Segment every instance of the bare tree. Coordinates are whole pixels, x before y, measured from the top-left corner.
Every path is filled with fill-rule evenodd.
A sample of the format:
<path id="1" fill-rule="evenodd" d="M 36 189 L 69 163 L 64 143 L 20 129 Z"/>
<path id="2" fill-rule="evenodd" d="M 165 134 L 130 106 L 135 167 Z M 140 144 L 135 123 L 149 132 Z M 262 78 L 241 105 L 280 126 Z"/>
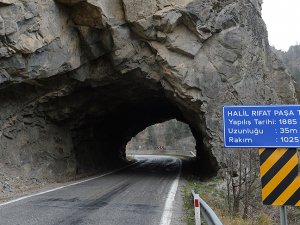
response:
<path id="1" fill-rule="evenodd" d="M 226 179 L 227 197 L 226 201 L 228 206 L 228 211 L 231 215 L 236 216 L 240 215 L 241 207 L 243 207 L 242 214 L 243 218 L 247 218 L 249 214 L 249 210 L 251 206 L 250 198 L 252 199 L 256 191 L 259 186 L 255 185 L 255 184 L 259 183 L 259 173 L 257 152 L 254 152 L 250 150 L 240 150 L 234 154 L 230 154 L 226 161 L 227 166 L 226 169 Z"/>

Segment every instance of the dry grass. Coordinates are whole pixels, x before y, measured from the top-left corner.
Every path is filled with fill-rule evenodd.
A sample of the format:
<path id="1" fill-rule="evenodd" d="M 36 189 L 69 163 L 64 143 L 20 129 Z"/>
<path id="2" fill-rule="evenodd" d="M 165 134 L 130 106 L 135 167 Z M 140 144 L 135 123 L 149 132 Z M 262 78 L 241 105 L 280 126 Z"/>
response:
<path id="1" fill-rule="evenodd" d="M 226 197 L 226 190 L 221 186 L 222 180 L 218 178 L 214 178 L 209 181 L 201 181 L 193 179 L 188 179 L 185 186 L 182 191 L 184 198 L 184 207 L 186 216 L 185 221 L 187 225 L 194 225 L 194 214 L 192 201 L 191 196 L 191 190 L 193 189 L 197 193 L 199 193 L 200 197 L 211 207 L 218 216 L 221 221 L 224 225 L 268 225 L 277 224 L 277 220 L 271 217 L 272 213 L 268 215 L 270 208 L 273 212 L 279 210 L 278 207 L 268 208 L 265 213 L 262 209 L 246 220 L 240 217 L 234 217 L 228 213 L 228 208 L 225 201 Z M 293 222 L 289 224 L 294 224 Z"/>

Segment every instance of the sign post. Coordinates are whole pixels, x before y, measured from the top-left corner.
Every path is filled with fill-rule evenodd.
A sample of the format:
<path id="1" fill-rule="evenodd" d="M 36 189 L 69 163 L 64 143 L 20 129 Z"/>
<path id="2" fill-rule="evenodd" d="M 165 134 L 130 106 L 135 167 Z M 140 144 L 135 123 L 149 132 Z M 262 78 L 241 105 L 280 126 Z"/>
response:
<path id="1" fill-rule="evenodd" d="M 286 208 L 285 206 L 281 206 L 280 209 L 280 224 L 283 225 L 288 225 L 287 216 Z"/>
<path id="2" fill-rule="evenodd" d="M 297 152 L 297 148 L 263 148 L 259 149 L 260 163 L 260 174 L 262 186 L 262 196 L 263 204 L 268 205 L 279 206 L 288 205 L 299 206 L 300 195 L 300 180 L 298 176 L 298 167 L 299 161 Z"/>
<path id="3" fill-rule="evenodd" d="M 225 147 L 236 148 L 249 148 L 258 147 L 260 156 L 260 173 L 262 185 L 262 198 L 265 205 L 281 206 L 280 211 L 280 217 L 281 225 L 287 225 L 286 205 L 300 206 L 300 178 L 298 175 L 298 168 L 299 160 L 296 147 L 300 147 L 300 105 L 275 105 L 273 106 L 224 106 L 223 111 L 224 141 Z"/>
<path id="4" fill-rule="evenodd" d="M 201 225 L 200 209 L 200 199 L 199 194 L 195 194 L 194 196 L 194 200 L 195 214 L 195 224 L 197 225 Z"/>

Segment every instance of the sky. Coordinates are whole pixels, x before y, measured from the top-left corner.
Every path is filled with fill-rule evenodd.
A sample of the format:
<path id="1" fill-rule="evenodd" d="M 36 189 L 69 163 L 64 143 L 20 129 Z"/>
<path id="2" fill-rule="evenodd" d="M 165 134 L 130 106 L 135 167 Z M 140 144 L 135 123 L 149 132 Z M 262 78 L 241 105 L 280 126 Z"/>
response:
<path id="1" fill-rule="evenodd" d="M 287 51 L 289 47 L 296 44 L 300 44 L 300 0 L 263 0 L 262 11 L 262 16 L 267 26 L 268 33 L 269 37 L 269 42 L 271 46 L 275 46 L 276 49 Z"/>

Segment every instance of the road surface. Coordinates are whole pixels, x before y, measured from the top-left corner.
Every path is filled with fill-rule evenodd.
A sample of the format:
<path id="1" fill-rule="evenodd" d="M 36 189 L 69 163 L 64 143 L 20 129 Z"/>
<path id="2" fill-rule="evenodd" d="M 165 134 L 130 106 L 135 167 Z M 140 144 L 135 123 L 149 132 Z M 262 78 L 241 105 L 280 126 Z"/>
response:
<path id="1" fill-rule="evenodd" d="M 62 188 L 62 189 L 31 197 L 5 205 L 0 205 L 0 225 L 97 225 L 170 225 L 173 211 L 174 190 L 176 194 L 180 167 L 180 160 L 176 158 L 168 156 L 136 156 L 139 161 L 137 164 L 125 170 L 79 184 Z"/>

